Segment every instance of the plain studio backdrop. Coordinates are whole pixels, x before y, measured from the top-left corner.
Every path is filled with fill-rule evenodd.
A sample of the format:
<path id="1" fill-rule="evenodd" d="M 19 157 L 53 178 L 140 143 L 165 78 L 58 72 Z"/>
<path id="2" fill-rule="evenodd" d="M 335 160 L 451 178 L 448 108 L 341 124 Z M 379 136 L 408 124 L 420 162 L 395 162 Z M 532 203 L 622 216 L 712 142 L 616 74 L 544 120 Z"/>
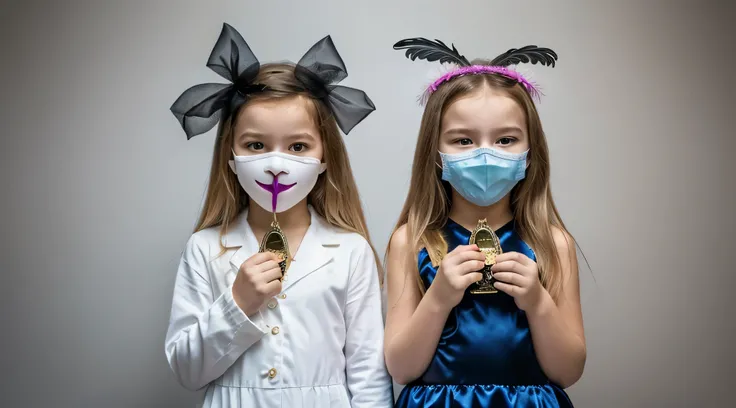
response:
<path id="1" fill-rule="evenodd" d="M 133 1 L 4 1 L 0 9 L 1 169 L 2 209 L 0 407 L 194 407 L 201 397 L 178 386 L 164 358 L 164 340 L 178 259 L 195 222 L 206 186 L 215 132 L 188 141 L 168 108 L 183 90 L 196 83 L 224 81 L 204 66 L 224 21 L 238 29 L 261 61 L 298 60 L 313 43 L 330 33 L 351 74 L 343 84 L 365 89 L 378 107 L 346 140 L 374 242 L 382 253 L 405 198 L 421 111 L 415 100 L 435 64 L 411 62 L 391 46 L 404 37 L 424 36 L 454 43 L 468 58 L 493 57 L 510 48 L 531 44 L 551 47 L 561 55 L 557 68 L 525 67 L 546 93 L 539 107 L 551 149 L 553 192 L 564 219 L 593 267 L 581 267 L 588 360 L 583 379 L 568 391 L 578 407 L 716 407 L 732 398 L 736 320 L 732 314 L 736 182 L 734 119 L 734 7 L 723 2 L 633 1 L 584 2 L 466 1 Z"/>

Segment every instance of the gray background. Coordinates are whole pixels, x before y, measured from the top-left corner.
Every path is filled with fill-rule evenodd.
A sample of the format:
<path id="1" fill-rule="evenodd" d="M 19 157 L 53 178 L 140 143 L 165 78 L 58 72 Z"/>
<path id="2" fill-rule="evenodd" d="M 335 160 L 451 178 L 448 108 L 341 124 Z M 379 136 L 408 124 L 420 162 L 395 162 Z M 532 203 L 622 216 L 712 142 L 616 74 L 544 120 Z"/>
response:
<path id="1" fill-rule="evenodd" d="M 547 95 L 539 106 L 551 148 L 554 193 L 564 218 L 592 264 L 593 275 L 583 267 L 583 301 L 589 358 L 583 379 L 569 391 L 578 407 L 714 407 L 731 399 L 736 361 L 732 302 L 736 190 L 734 180 L 734 45 L 736 12 L 730 2 L 628 1 L 591 2 L 451 1 L 116 1 L 4 1 L 0 7 L 0 83 L 2 91 L 0 163 L 2 230 L 0 300 L 2 304 L 0 406 L 45 407 L 193 407 L 200 397 L 179 387 L 166 364 L 163 345 L 177 261 L 201 205 L 213 144 L 213 133 L 187 140 L 168 108 L 183 89 L 200 82 L 222 82 L 204 65 L 224 20 L 238 28 L 261 60 L 297 60 L 318 38 L 331 34 L 351 73 L 345 84 L 365 88 L 379 109 L 346 139 L 376 246 L 382 251 L 405 196 L 421 110 L 415 101 L 431 65 L 409 62 L 390 45 L 407 36 L 427 36 L 455 43 L 467 57 L 492 57 L 509 48 L 532 43 L 553 47 L 561 56 L 557 69 L 531 69 Z"/>

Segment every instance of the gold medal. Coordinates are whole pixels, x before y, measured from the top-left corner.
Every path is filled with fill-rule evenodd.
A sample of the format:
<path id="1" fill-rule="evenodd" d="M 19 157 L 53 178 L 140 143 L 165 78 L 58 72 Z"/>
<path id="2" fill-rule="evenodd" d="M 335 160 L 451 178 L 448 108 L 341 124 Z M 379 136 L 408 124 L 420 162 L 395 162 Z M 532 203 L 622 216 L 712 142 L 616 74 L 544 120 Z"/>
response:
<path id="1" fill-rule="evenodd" d="M 284 278 L 292 260 L 286 237 L 279 225 L 275 213 L 274 214 L 274 219 L 271 224 L 271 229 L 264 236 L 260 245 L 259 252 L 271 252 L 276 254 L 280 260 L 279 264 L 282 274 L 281 281 Z"/>
<path id="2" fill-rule="evenodd" d="M 486 218 L 478 221 L 476 227 L 472 233 L 469 241 L 469 245 L 475 244 L 485 256 L 485 264 L 481 272 L 482 276 L 481 280 L 471 285 L 470 294 L 490 294 L 499 292 L 492 286 L 495 281 L 491 268 L 496 262 L 496 256 L 502 253 L 499 237 L 495 233 L 488 225 Z"/>

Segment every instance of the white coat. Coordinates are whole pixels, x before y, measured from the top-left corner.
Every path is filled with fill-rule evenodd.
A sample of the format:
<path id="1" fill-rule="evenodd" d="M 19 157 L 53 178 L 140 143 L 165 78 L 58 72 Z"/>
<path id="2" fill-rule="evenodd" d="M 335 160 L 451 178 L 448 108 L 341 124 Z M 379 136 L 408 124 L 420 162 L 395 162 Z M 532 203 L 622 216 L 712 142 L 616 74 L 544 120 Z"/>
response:
<path id="1" fill-rule="evenodd" d="M 165 346 L 167 359 L 179 382 L 193 391 L 206 387 L 203 407 L 294 408 L 380 408 L 393 406 L 392 382 L 386 370 L 383 355 L 383 323 L 378 272 L 373 254 L 367 241 L 359 234 L 346 232 L 330 225 L 310 209 L 311 223 L 290 267 L 280 293 L 249 319 L 233 300 L 232 285 L 242 263 L 257 252 L 259 244 L 247 221 L 247 211 L 240 215 L 223 239 L 224 246 L 235 247 L 221 255 L 219 226 L 203 230 L 192 235 L 181 258 L 175 285 L 169 326 Z"/>

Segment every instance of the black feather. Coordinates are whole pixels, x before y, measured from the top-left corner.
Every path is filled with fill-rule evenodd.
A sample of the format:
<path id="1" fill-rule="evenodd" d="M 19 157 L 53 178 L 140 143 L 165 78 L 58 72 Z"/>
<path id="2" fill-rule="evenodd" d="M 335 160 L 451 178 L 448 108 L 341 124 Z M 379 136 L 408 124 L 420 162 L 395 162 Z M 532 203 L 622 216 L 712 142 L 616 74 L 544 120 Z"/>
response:
<path id="1" fill-rule="evenodd" d="M 438 61 L 441 63 L 453 63 L 462 66 L 471 66 L 470 62 L 458 52 L 454 45 L 449 47 L 439 40 L 432 41 L 421 37 L 401 40 L 392 47 L 397 50 L 406 49 L 406 57 L 412 60 L 416 60 L 417 58 L 426 60 L 430 62 Z"/>
<path id="2" fill-rule="evenodd" d="M 555 63 L 558 58 L 557 54 L 551 49 L 538 47 L 534 45 L 529 45 L 518 49 L 511 49 L 495 58 L 490 64 L 496 66 L 504 66 L 515 65 L 521 63 L 528 63 L 535 64 L 539 63 L 543 65 L 554 67 Z"/>

